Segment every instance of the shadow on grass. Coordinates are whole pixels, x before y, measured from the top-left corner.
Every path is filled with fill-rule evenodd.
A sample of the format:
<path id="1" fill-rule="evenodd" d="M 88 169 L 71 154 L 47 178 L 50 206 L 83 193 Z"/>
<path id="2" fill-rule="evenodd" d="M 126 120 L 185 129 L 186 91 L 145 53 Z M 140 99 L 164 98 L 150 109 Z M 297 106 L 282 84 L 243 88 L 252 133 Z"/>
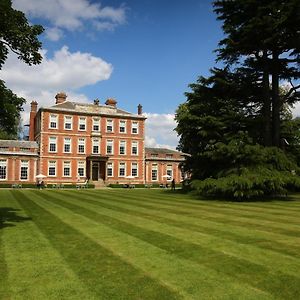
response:
<path id="1" fill-rule="evenodd" d="M 15 223 L 27 221 L 32 219 L 28 217 L 26 217 L 20 216 L 16 213 L 21 210 L 9 207 L 0 207 L 0 230 L 6 227 L 11 227 L 16 226 Z"/>

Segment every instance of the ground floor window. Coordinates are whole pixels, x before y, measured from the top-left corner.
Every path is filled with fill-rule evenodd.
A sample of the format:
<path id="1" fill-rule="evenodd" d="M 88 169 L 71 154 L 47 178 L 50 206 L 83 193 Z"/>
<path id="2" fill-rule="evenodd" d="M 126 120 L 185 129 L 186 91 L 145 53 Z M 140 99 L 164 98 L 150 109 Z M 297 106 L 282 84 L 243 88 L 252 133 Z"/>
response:
<path id="1" fill-rule="evenodd" d="M 85 162 L 83 161 L 79 161 L 78 164 L 77 173 L 79 177 L 85 177 Z"/>
<path id="2" fill-rule="evenodd" d="M 131 176 L 137 177 L 138 175 L 138 164 L 136 163 L 132 163 L 131 168 Z"/>
<path id="3" fill-rule="evenodd" d="M 168 174 L 167 180 L 170 181 L 172 180 L 173 176 L 172 165 L 167 165 L 167 176 Z"/>
<path id="4" fill-rule="evenodd" d="M 151 177 L 152 181 L 157 181 L 158 179 L 158 168 L 157 164 L 153 164 L 152 167 L 151 173 Z"/>
<path id="5" fill-rule="evenodd" d="M 28 175 L 29 161 L 22 160 L 21 162 L 20 177 L 21 180 L 28 180 Z"/>
<path id="6" fill-rule="evenodd" d="M 125 175 L 125 163 L 120 163 L 119 166 L 119 177 L 124 177 Z"/>
<path id="7" fill-rule="evenodd" d="M 5 160 L 0 160 L 0 180 L 4 180 L 6 179 L 7 169 L 7 161 Z"/>
<path id="8" fill-rule="evenodd" d="M 48 166 L 48 175 L 51 176 L 56 176 L 56 161 L 49 161 Z"/>
<path id="9" fill-rule="evenodd" d="M 63 166 L 63 176 L 66 177 L 70 177 L 71 175 L 71 162 L 69 161 L 64 161 Z"/>
<path id="10" fill-rule="evenodd" d="M 112 177 L 113 175 L 113 163 L 107 163 L 107 175 L 108 177 Z"/>

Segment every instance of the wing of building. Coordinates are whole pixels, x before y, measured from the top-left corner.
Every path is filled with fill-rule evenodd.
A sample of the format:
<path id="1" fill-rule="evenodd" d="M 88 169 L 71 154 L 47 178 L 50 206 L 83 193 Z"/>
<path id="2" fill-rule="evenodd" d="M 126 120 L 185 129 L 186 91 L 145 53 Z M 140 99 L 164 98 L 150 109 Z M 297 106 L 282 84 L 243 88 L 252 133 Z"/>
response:
<path id="1" fill-rule="evenodd" d="M 70 183 L 74 184 L 88 180 L 98 185 L 114 183 L 125 183 L 129 181 L 133 184 L 156 183 L 161 183 L 174 179 L 179 183 L 183 177 L 182 164 L 185 159 L 186 154 L 174 150 L 154 148 L 145 148 L 145 117 L 142 112 L 142 106 L 138 105 L 137 113 L 133 114 L 118 108 L 115 99 L 107 99 L 105 104 L 101 105 L 98 99 L 92 104 L 80 103 L 67 100 L 67 95 L 62 91 L 56 95 L 54 106 L 38 108 L 38 103 L 34 101 L 31 102 L 29 133 L 29 141 L 0 141 L 0 183 L 35 183 L 37 174 L 45 176 L 42 180 L 49 184 L 57 184 Z"/>

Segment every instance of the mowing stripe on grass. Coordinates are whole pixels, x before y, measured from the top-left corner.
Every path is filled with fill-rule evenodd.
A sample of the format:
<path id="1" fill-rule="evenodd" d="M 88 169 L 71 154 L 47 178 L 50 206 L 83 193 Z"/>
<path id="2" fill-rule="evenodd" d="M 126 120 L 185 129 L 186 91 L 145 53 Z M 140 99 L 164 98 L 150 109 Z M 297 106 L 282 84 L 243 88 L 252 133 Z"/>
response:
<path id="1" fill-rule="evenodd" d="M 288 297 L 300 297 L 300 278 L 274 270 L 237 257 L 233 257 L 221 252 L 213 250 L 214 243 L 211 243 L 210 247 L 204 247 L 198 244 L 188 242 L 186 235 L 192 240 L 198 235 L 188 231 L 181 230 L 181 234 L 177 231 L 175 236 L 174 228 L 169 226 L 148 221 L 149 224 L 145 224 L 145 220 L 139 217 L 127 216 L 121 213 L 114 212 L 112 213 L 106 209 L 102 209 L 101 212 L 95 212 L 95 206 L 85 204 L 89 209 L 71 203 L 70 200 L 64 199 L 59 200 L 54 197 L 49 197 L 48 195 L 44 195 L 47 200 L 67 208 L 76 213 L 87 217 L 97 222 L 102 223 L 115 229 L 126 233 L 158 247 L 167 251 L 172 254 L 182 258 L 191 260 L 199 264 L 204 264 L 217 271 L 236 278 L 239 282 L 249 283 L 253 286 L 266 291 L 275 295 L 284 295 Z M 149 227 L 156 227 L 156 231 L 149 229 Z"/>
<path id="2" fill-rule="evenodd" d="M 8 270 L 5 257 L 4 244 L 3 234 L 6 227 L 10 225 L 8 222 L 6 215 L 9 210 L 11 210 L 11 206 L 10 203 L 8 203 L 7 199 L 8 195 L 8 191 L 3 191 L 2 197 L 0 199 L 0 299 L 8 299 L 10 298 L 10 294 L 8 282 Z"/>
<path id="3" fill-rule="evenodd" d="M 215 213 L 213 212 L 209 214 L 206 212 L 203 213 L 200 209 L 198 210 L 193 209 L 193 210 L 182 207 L 181 209 L 177 209 L 169 205 L 164 204 L 163 201 L 159 205 L 159 210 L 170 213 L 181 214 L 179 215 L 196 217 L 205 220 L 212 221 L 226 225 L 231 225 L 243 227 L 248 229 L 252 229 L 259 230 L 264 232 L 277 233 L 281 234 L 285 236 L 289 236 L 295 239 L 300 237 L 300 226 L 292 226 L 286 223 L 280 225 L 275 222 L 269 222 L 264 220 L 256 221 L 249 218 L 242 218 L 236 217 L 234 218 L 230 215 L 226 215 L 219 213 Z M 120 198 L 127 202 L 129 201 L 133 203 L 137 206 L 148 208 L 157 209 L 157 204 L 152 204 L 146 201 L 142 201 L 135 199 L 128 199 L 126 195 L 122 195 Z M 114 198 L 113 197 L 111 202 L 116 201 L 121 201 Z"/>
<path id="4" fill-rule="evenodd" d="M 192 220 L 193 217 L 180 217 L 180 221 L 178 221 L 178 214 L 175 214 L 160 212 L 159 206 L 155 209 L 146 209 L 136 206 L 132 203 L 128 203 L 123 200 L 117 201 L 118 200 L 111 201 L 102 197 L 96 200 L 90 199 L 91 195 L 84 198 L 84 202 L 85 202 L 109 209 L 115 210 L 121 212 L 135 216 L 141 217 L 163 223 L 173 226 L 209 235 L 208 234 L 222 239 L 222 244 L 224 239 L 242 244 L 252 244 L 253 246 L 277 252 L 281 254 L 285 254 L 300 258 L 300 244 L 296 248 L 295 238 L 291 239 L 290 244 L 293 248 L 288 248 L 288 243 L 278 243 L 276 239 L 285 239 L 285 236 L 276 235 L 273 240 L 266 236 L 263 239 L 259 234 L 254 236 L 252 231 L 251 234 L 245 230 L 244 230 L 239 234 L 232 230 L 231 231 L 225 230 L 220 230 L 220 228 L 216 229 L 210 221 L 207 226 L 200 225 L 198 219 Z M 68 198 L 77 199 L 82 200 L 82 195 L 75 195 L 72 192 L 67 194 Z M 57 193 L 55 197 L 60 197 Z"/>
<path id="5" fill-rule="evenodd" d="M 23 199 L 19 202 L 28 215 L 32 217 L 33 221 L 47 237 L 55 249 L 57 249 L 71 268 L 85 284 L 89 289 L 93 291 L 102 299 L 175 299 L 180 297 L 175 293 L 155 280 L 147 276 L 137 269 L 109 251 L 85 236 L 74 228 L 63 222 L 50 212 L 44 209 L 29 198 L 26 194 L 19 191 L 15 191 L 18 197 Z"/>
<path id="6" fill-rule="evenodd" d="M 80 299 L 84 298 L 93 299 L 97 299 L 96 295 L 94 295 L 84 286 L 73 272 L 67 266 L 62 258 L 31 220 L 24 216 L 25 222 L 18 222 L 15 227 L 11 227 L 4 235 L 5 249 L 9 284 L 11 288 L 11 299 Z M 18 204 L 18 200 L 15 199 L 15 193 L 13 190 L 11 194 L 10 204 L 19 211 L 20 219 L 24 214 Z M 18 199 L 22 202 L 24 199 Z"/>
<path id="7" fill-rule="evenodd" d="M 175 285 L 176 289 L 182 288 L 186 299 L 189 294 L 195 299 L 203 298 L 206 299 L 237 299 L 242 294 L 244 299 L 252 299 L 258 297 L 261 299 L 270 299 L 271 296 L 266 292 L 234 280 L 231 276 L 225 275 L 208 268 L 204 265 L 199 264 L 195 264 L 192 260 L 181 258 L 154 245 L 118 230 L 108 225 L 105 225 L 98 220 L 93 220 L 85 216 L 78 211 L 71 213 L 70 210 L 60 205 L 63 201 L 61 199 L 57 204 L 49 198 L 47 194 L 42 195 L 49 201 L 39 201 L 35 200 L 36 203 L 57 216 L 64 222 L 73 226 L 83 233 L 104 246 L 119 254 L 125 259 L 131 261 L 132 265 L 137 265 L 144 270 L 170 285 Z"/>

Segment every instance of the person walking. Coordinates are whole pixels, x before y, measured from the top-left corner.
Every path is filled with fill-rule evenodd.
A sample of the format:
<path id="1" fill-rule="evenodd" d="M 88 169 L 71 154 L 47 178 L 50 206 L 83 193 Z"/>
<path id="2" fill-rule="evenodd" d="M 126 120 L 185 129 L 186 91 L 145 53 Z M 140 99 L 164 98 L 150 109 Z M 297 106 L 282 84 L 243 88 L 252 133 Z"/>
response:
<path id="1" fill-rule="evenodd" d="M 175 180 L 174 177 L 171 183 L 171 190 L 175 191 Z"/>

